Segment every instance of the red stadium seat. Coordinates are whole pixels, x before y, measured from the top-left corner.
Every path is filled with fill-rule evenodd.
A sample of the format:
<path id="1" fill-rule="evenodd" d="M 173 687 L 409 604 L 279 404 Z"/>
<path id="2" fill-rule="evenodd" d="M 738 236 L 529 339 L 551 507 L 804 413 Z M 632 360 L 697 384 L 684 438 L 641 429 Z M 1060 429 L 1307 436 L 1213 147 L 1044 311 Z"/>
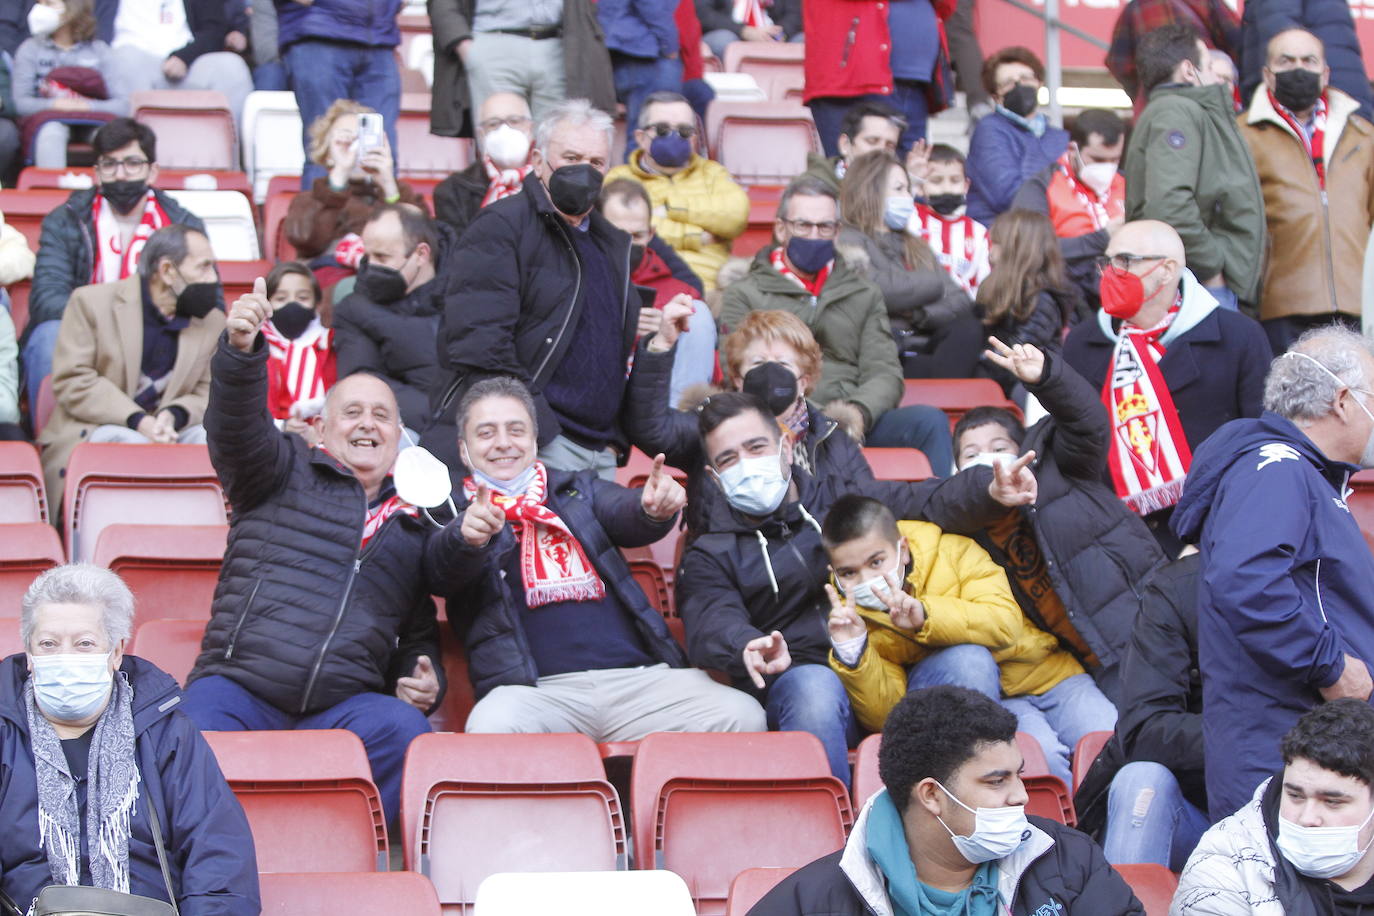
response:
<path id="1" fill-rule="evenodd" d="M 726 916 L 745 916 L 768 892 L 797 869 L 789 867 L 780 868 L 750 868 L 739 873 L 731 883 L 727 903 Z"/>
<path id="2" fill-rule="evenodd" d="M 134 119 L 150 127 L 157 135 L 159 142 L 159 164 L 172 169 L 233 171 L 238 169 L 238 141 L 233 117 L 226 95 L 215 90 L 139 90 L 131 95 L 130 104 Z"/>
<path id="3" fill-rule="evenodd" d="M 470 678 L 465 650 L 449 624 L 441 619 L 438 627 L 443 665 L 447 679 L 447 688 L 439 709 L 430 717 L 436 730 L 459 732 L 464 730 L 467 718 L 476 702 L 475 694 Z"/>
<path id="4" fill-rule="evenodd" d="M 751 258 L 761 249 L 772 242 L 774 227 L 778 206 L 784 186 L 776 185 L 751 185 L 746 187 L 750 203 L 750 209 L 747 226 L 744 232 L 732 242 L 732 256 Z"/>
<path id="5" fill-rule="evenodd" d="M 274 265 L 272 261 L 266 260 L 254 261 L 219 261 L 217 265 L 223 290 L 223 296 L 227 307 L 231 307 L 234 301 L 240 296 L 252 292 L 254 281 L 259 277 L 265 278 Z"/>
<path id="6" fill-rule="evenodd" d="M 714 156 L 741 184 L 777 184 L 785 182 L 805 170 L 807 154 L 821 151 L 820 140 L 807 107 L 773 102 L 715 102 L 708 109 L 706 135 Z"/>
<path id="7" fill-rule="evenodd" d="M 11 316 L 15 329 L 16 339 L 21 335 L 27 325 L 29 313 L 29 301 L 32 285 L 31 279 L 25 279 L 9 285 L 6 290 L 10 298 L 11 308 Z"/>
<path id="8" fill-rule="evenodd" d="M 924 480 L 934 476 L 928 459 L 924 453 L 912 448 L 892 448 L 864 447 L 863 453 L 873 471 L 875 478 L 882 480 L 915 481 Z"/>
<path id="9" fill-rule="evenodd" d="M 1022 413 L 1019 407 L 1005 397 L 1000 386 L 990 379 L 909 379 L 904 382 L 905 388 L 900 406 L 923 404 L 940 408 L 948 414 L 953 425 L 966 411 L 979 406 L 990 406 L 1006 408 L 1020 418 Z"/>
<path id="10" fill-rule="evenodd" d="M 673 601 L 673 594 L 664 570 L 649 547 L 622 549 L 636 582 L 644 592 L 650 603 L 654 607 L 665 617 L 673 617 L 675 613 Z"/>
<path id="11" fill-rule="evenodd" d="M 474 160 L 471 140 L 438 136 L 430 133 L 431 96 L 427 93 L 408 93 L 402 94 L 401 113 L 396 126 L 398 150 L 396 165 L 397 175 L 406 180 L 409 176 L 443 178 L 468 166 Z"/>
<path id="12" fill-rule="evenodd" d="M 21 636 L 21 619 L 17 617 L 0 618 L 0 658 L 5 658 L 11 655 L 24 652 L 25 648 Z"/>
<path id="13" fill-rule="evenodd" d="M 263 916 L 336 916 L 347 913 L 403 914 L 407 916 L 440 916 L 441 909 L 432 884 L 422 876 L 410 872 L 316 874 L 271 873 L 259 875 Z"/>
<path id="14" fill-rule="evenodd" d="M 626 843 L 623 817 L 615 789 L 607 782 L 597 747 L 589 738 L 576 734 L 463 735 L 432 733 L 416 737 L 407 753 L 402 785 L 402 835 L 407 867 L 429 875 L 447 912 L 456 912 L 474 902 L 478 886 L 485 877 L 501 872 L 586 871 L 611 870 L 625 867 Z"/>
<path id="15" fill-rule="evenodd" d="M 0 210 L 6 222 L 24 235 L 31 249 L 36 252 L 38 248 L 42 221 L 51 211 L 65 203 L 72 192 L 68 190 L 49 189 L 33 190 L 0 189 Z"/>
<path id="16" fill-rule="evenodd" d="M 680 543 L 683 535 L 682 527 L 678 524 L 664 537 L 647 548 L 662 570 L 665 585 L 670 587 L 674 582 Z M 653 459 L 636 448 L 632 448 L 623 467 L 616 470 L 616 481 L 623 486 L 637 488 L 644 486 L 652 469 Z M 684 488 L 688 482 L 684 471 L 665 465 L 666 469 Z M 654 594 L 649 593 L 652 602 Z M 642 557 L 637 551 L 636 558 Z"/>
<path id="17" fill-rule="evenodd" d="M 190 445 L 81 443 L 73 452 L 66 471 L 63 510 L 70 557 L 73 561 L 88 561 L 93 555 L 100 531 L 109 524 L 138 524 L 227 525 L 223 494 L 205 447 Z"/>
<path id="18" fill-rule="evenodd" d="M 872 734 L 862 740 L 857 748 L 852 785 L 852 797 L 855 811 L 861 809 L 871 796 L 883 788 L 879 772 L 878 762 L 881 739 L 881 734 Z"/>
<path id="19" fill-rule="evenodd" d="M 1076 794 L 1086 773 L 1108 742 L 1115 734 L 1111 731 L 1098 731 L 1088 733 L 1081 738 L 1074 749 L 1072 757 L 1072 768 L 1073 782 L 1072 791 Z"/>
<path id="20" fill-rule="evenodd" d="M 291 201 L 299 191 L 299 178 L 292 176 L 277 176 L 272 182 L 282 179 L 297 186 L 294 190 L 275 191 L 269 186 L 268 195 L 262 209 L 263 237 L 264 253 L 268 261 L 275 262 L 287 260 L 295 260 L 297 256 L 295 249 L 285 236 L 283 226 Z"/>
<path id="21" fill-rule="evenodd" d="M 209 189 L 238 191 L 252 198 L 252 188 L 245 173 L 238 171 L 160 168 L 156 184 L 158 188 L 168 190 L 186 189 L 186 178 L 195 175 L 200 182 L 207 175 L 214 179 L 214 187 Z M 93 171 L 88 168 L 49 169 L 30 166 L 22 170 L 18 178 L 17 187 L 22 190 L 39 189 L 57 189 L 62 187 L 60 182 L 64 177 L 74 173 L 93 180 Z"/>
<path id="22" fill-rule="evenodd" d="M 42 470 L 37 451 L 32 444 L 21 442 L 0 442 L 0 524 L 47 522 L 49 518 Z"/>
<path id="23" fill-rule="evenodd" d="M 109 568 L 120 575 L 136 598 L 136 622 L 158 618 L 208 620 L 226 544 L 228 526 L 110 524 L 97 535 L 91 562 Z"/>
<path id="24" fill-rule="evenodd" d="M 140 624 L 127 651 L 152 663 L 184 685 L 198 657 L 207 620 L 167 619 L 153 619 Z"/>
<path id="25" fill-rule="evenodd" d="M 1024 766 L 1023 774 L 1028 776 L 1039 775 L 1049 775 L 1050 771 L 1044 751 L 1038 740 L 1028 733 L 1017 731 L 1016 736 L 1017 749 L 1022 753 Z"/>
<path id="26" fill-rule="evenodd" d="M 1165 916 L 1169 913 L 1172 901 L 1178 887 L 1178 877 L 1166 867 L 1158 864 L 1133 864 L 1113 866 L 1129 885 L 1144 907 L 1146 916 Z"/>
<path id="27" fill-rule="evenodd" d="M 293 872 L 386 871 L 388 863 L 386 822 L 362 741 L 346 730 L 297 730 L 293 731 L 204 732 L 226 778 L 245 811 L 252 830 L 260 872 Z"/>
<path id="28" fill-rule="evenodd" d="M 727 46 L 723 63 L 725 72 L 738 72 L 751 74 L 771 102 L 784 102 L 789 87 L 802 84 L 803 76 L 804 45 L 790 42 L 756 41 L 736 41 Z"/>
<path id="29" fill-rule="evenodd" d="M 1350 492 L 1346 499 L 1347 507 L 1356 521 L 1370 548 L 1374 551 L 1374 471 L 1364 470 L 1352 475 L 1349 482 Z"/>
<path id="30" fill-rule="evenodd" d="M 667 868 L 686 879 L 700 914 L 724 914 L 731 879 L 747 867 L 800 866 L 842 847 L 853 814 L 847 789 L 830 774 L 823 748 L 813 735 L 797 732 L 769 733 L 654 733 L 641 740 L 636 753 L 631 778 L 636 843 L 635 868 Z"/>
<path id="31" fill-rule="evenodd" d="M 681 877 L 666 871 L 585 871 L 581 872 L 501 873 L 492 875 L 483 881 L 477 892 L 475 912 L 487 916 L 647 916 L 697 916 L 687 885 Z"/>
<path id="32" fill-rule="evenodd" d="M 35 577 L 44 571 L 64 562 L 63 550 L 55 529 L 51 525 L 39 522 L 0 525 L 0 606 L 17 609 L 24 594 Z"/>
<path id="33" fill-rule="evenodd" d="M 1059 777 L 1046 774 L 1040 775 L 1023 775 L 1023 781 L 1028 797 L 1026 813 L 1041 816 L 1071 826 L 1076 825 L 1076 817 L 1068 789 Z"/>

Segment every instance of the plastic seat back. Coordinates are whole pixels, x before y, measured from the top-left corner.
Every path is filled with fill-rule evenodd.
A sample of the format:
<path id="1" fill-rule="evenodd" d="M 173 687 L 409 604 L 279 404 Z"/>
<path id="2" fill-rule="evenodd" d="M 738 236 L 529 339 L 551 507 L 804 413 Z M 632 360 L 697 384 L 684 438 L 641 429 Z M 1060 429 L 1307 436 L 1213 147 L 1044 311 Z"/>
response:
<path id="1" fill-rule="evenodd" d="M 772 241 L 777 210 L 784 186 L 757 184 L 746 187 L 750 203 L 750 210 L 746 229 L 732 242 L 732 256 L 752 258 L 758 251 Z"/>
<path id="2" fill-rule="evenodd" d="M 783 880 L 797 870 L 790 867 L 749 868 L 739 873 L 731 883 L 725 916 L 745 916 L 760 900 Z"/>
<path id="3" fill-rule="evenodd" d="M 1029 733 L 1018 731 L 1016 735 L 1016 744 L 1023 757 L 1024 768 L 1023 775 L 1029 776 L 1040 775 L 1049 775 L 1050 771 L 1044 751 L 1038 740 Z"/>
<path id="4" fill-rule="evenodd" d="M 1041 816 L 1071 826 L 1076 825 L 1076 816 L 1068 789 L 1059 777 L 1047 774 L 1023 775 L 1023 782 L 1028 798 L 1026 806 L 1026 813 Z"/>
<path id="5" fill-rule="evenodd" d="M 878 480 L 918 481 L 930 478 L 933 474 L 928 458 L 923 452 L 912 448 L 886 447 L 864 447 L 863 453 L 875 476 Z"/>
<path id="6" fill-rule="evenodd" d="M 785 101 L 787 88 L 803 80 L 804 45 L 789 42 L 755 41 L 736 41 L 727 46 L 723 65 L 726 72 L 737 72 L 750 74 L 773 102 Z"/>
<path id="7" fill-rule="evenodd" d="M 111 524 L 226 525 L 227 521 L 224 497 L 205 446 L 188 445 L 81 443 L 73 452 L 66 472 L 63 508 L 70 556 L 73 561 L 90 561 L 101 530 Z"/>
<path id="8" fill-rule="evenodd" d="M 273 266 L 273 262 L 266 260 L 226 261 L 220 260 L 217 265 L 223 290 L 224 299 L 227 306 L 232 307 L 233 302 L 240 296 L 252 291 L 254 281 L 259 277 L 265 278 Z"/>
<path id="9" fill-rule="evenodd" d="M 42 220 L 53 210 L 65 203 L 73 192 L 63 189 L 42 189 L 30 190 L 0 189 L 0 213 L 3 213 L 5 222 L 23 234 L 31 250 L 38 251 Z"/>
<path id="10" fill-rule="evenodd" d="M 24 594 L 32 582 L 41 572 L 65 562 L 60 539 L 52 525 L 40 522 L 0 524 L 0 606 L 17 609 Z"/>
<path id="11" fill-rule="evenodd" d="M 174 618 L 208 620 L 226 546 L 228 528 L 224 525 L 137 525 L 113 524 L 102 529 L 96 540 L 91 562 L 111 569 L 121 576 L 135 596 L 135 623 L 156 618 Z"/>
<path id="12" fill-rule="evenodd" d="M 1164 866 L 1152 863 L 1145 864 L 1117 865 L 1113 866 L 1129 885 L 1144 907 L 1146 916 L 1167 916 L 1179 884 L 1178 876 Z"/>
<path id="13" fill-rule="evenodd" d="M 252 185 L 254 201 L 261 204 L 267 199 L 268 182 L 275 176 L 301 176 L 305 164 L 304 155 L 302 122 L 294 93 L 290 91 L 254 91 L 247 96 L 241 118 L 244 134 L 245 171 Z M 267 258 L 275 260 L 269 240 Z"/>
<path id="14" fill-rule="evenodd" d="M 295 260 L 297 255 L 293 245 L 287 240 L 284 230 L 284 222 L 292 200 L 298 191 L 280 191 L 269 194 L 263 207 L 263 235 L 266 260 L 276 262 L 286 260 Z"/>
<path id="15" fill-rule="evenodd" d="M 879 752 L 881 744 L 881 734 L 872 734 L 863 739 L 856 750 L 852 788 L 853 807 L 857 813 L 871 796 L 883 788 L 879 771 Z"/>
<path id="16" fill-rule="evenodd" d="M 229 190 L 173 190 L 168 193 L 189 211 L 203 220 L 217 262 L 232 261 L 256 261 L 260 256 L 257 228 L 250 196 L 240 192 Z"/>
<path id="17" fill-rule="evenodd" d="M 1097 731 L 1088 733 L 1081 738 L 1074 749 L 1072 757 L 1072 768 L 1073 782 L 1072 791 L 1076 794 L 1084 778 L 1092 764 L 1101 753 L 1103 749 L 1115 733 L 1111 731 Z"/>
<path id="18" fill-rule="evenodd" d="M 951 424 L 955 423 L 970 409 L 980 406 L 1000 407 L 1009 410 L 1020 419 L 1023 413 L 1016 404 L 1006 398 L 1000 386 L 991 379 L 909 379 L 904 381 L 904 393 L 899 406 L 906 406 L 923 404 L 940 408 L 950 417 Z"/>
<path id="19" fill-rule="evenodd" d="M 21 636 L 21 619 L 17 617 L 5 617 L 0 619 L 0 660 L 11 655 L 24 652 L 25 648 Z"/>
<path id="20" fill-rule="evenodd" d="M 468 716 L 476 702 L 475 693 L 470 677 L 465 649 L 450 625 L 441 617 L 439 625 L 439 633 L 442 661 L 447 678 L 447 687 L 439 709 L 429 717 L 436 731 L 463 732 Z"/>
<path id="21" fill-rule="evenodd" d="M 409 872 L 353 873 L 326 874 L 272 873 L 259 875 L 263 916 L 337 916 L 348 913 L 403 914 L 407 916 L 440 916 L 441 909 L 432 884 L 422 876 Z"/>
<path id="22" fill-rule="evenodd" d="M 633 577 L 652 605 L 666 618 L 674 616 L 673 594 L 663 568 L 650 550 L 650 548 L 622 548 Z"/>
<path id="23" fill-rule="evenodd" d="M 231 171 L 238 169 L 238 140 L 233 117 L 226 96 L 216 90 L 145 90 L 132 93 L 130 104 L 134 119 L 150 127 L 159 138 L 159 164 L 176 169 L 202 169 Z"/>
<path id="24" fill-rule="evenodd" d="M 183 686 L 199 655 L 207 620 L 167 619 L 152 619 L 139 624 L 128 652 L 151 662 L 174 678 Z"/>
<path id="25" fill-rule="evenodd" d="M 1368 544 L 1374 551 L 1374 471 L 1359 471 L 1351 477 L 1349 484 L 1351 492 L 1346 498 L 1347 507 L 1356 521 Z"/>
<path id="26" fill-rule="evenodd" d="M 42 470 L 37 451 L 33 445 L 23 442 L 0 442 L 0 524 L 47 522 L 49 517 Z"/>
<path id="27" fill-rule="evenodd" d="M 475 913 L 480 916 L 585 916 L 694 916 L 695 912 L 687 887 L 680 877 L 665 871 L 652 872 L 579 872 L 534 874 L 524 873 L 504 873 L 492 875 L 483 881 L 477 892 Z"/>
<path id="28" fill-rule="evenodd" d="M 388 855 L 386 822 L 361 739 L 346 730 L 298 730 L 294 731 L 204 732 L 228 783 L 243 806 L 252 830 L 260 872 L 322 872 L 387 870 Z"/>
<path id="29" fill-rule="evenodd" d="M 400 118 L 396 126 L 398 150 L 396 166 L 397 174 L 403 178 L 409 176 L 443 178 L 469 165 L 473 160 L 471 141 L 452 137 L 442 137 L 430 133 L 431 96 L 427 93 L 403 93 Z"/>
<path id="30" fill-rule="evenodd" d="M 805 106 L 771 102 L 716 102 L 708 110 L 707 135 L 717 160 L 742 184 L 773 184 L 784 183 L 805 170 L 808 153 L 821 151 L 820 141 L 809 111 Z"/>
<path id="31" fill-rule="evenodd" d="M 251 197 L 252 187 L 243 171 L 160 168 L 156 184 L 158 188 L 165 190 L 185 189 L 189 186 L 198 190 L 221 190 L 238 191 Z M 31 167 L 21 170 L 16 187 L 22 190 L 37 189 L 71 189 L 94 186 L 93 169 L 71 167 L 63 169 Z"/>

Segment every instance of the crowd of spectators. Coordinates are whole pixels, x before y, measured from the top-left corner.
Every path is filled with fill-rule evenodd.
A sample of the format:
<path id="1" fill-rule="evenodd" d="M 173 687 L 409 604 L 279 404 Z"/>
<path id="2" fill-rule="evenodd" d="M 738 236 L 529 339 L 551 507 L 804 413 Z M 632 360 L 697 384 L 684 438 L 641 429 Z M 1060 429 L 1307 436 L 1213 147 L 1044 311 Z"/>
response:
<path id="1" fill-rule="evenodd" d="M 1045 66 L 1024 46 L 977 53 L 969 2 L 798 0 L 429 0 L 435 57 L 432 131 L 474 140 L 475 160 L 426 194 L 397 171 L 399 0 L 284 2 L 37 0 L 9 26 L 15 124 L 0 116 L 0 158 L 64 168 L 69 142 L 90 141 L 95 179 L 44 218 L 37 253 L 0 226 L 0 281 L 34 278 L 23 338 L 0 308 L 0 439 L 27 439 L 45 389 L 54 403 L 36 439 L 52 508 L 81 442 L 205 444 L 231 513 L 228 540 L 199 655 L 183 689 L 126 649 L 130 592 L 110 571 L 74 563 L 38 577 L 21 606 L 24 650 L 0 680 L 0 808 L 33 836 L 0 842 L 0 892 L 24 901 L 48 883 L 84 883 L 179 901 L 183 912 L 258 913 L 251 838 L 199 730 L 349 729 L 361 740 L 394 831 L 406 751 L 451 690 L 439 628 L 462 644 L 475 705 L 459 727 L 474 733 L 580 732 L 603 744 L 665 731 L 808 731 L 844 785 L 860 738 L 881 732 L 880 791 L 865 802 L 845 848 L 787 877 L 753 913 L 1144 913 L 1114 865 L 1153 863 L 1182 873 L 1175 914 L 1356 914 L 1374 903 L 1374 555 L 1351 511 L 1351 474 L 1374 465 L 1374 343 L 1361 334 L 1361 273 L 1374 220 L 1374 130 L 1352 25 L 1323 10 L 1295 20 L 1253 0 L 1241 21 L 1220 2 L 1130 0 L 1107 58 L 1136 112 L 1084 109 L 1062 128 L 1044 111 Z M 206 225 L 158 186 L 157 137 L 127 114 L 129 93 L 154 86 L 216 87 L 239 113 L 249 86 L 285 79 L 302 111 L 307 168 L 282 228 L 295 253 L 227 303 Z M 705 142 L 700 58 L 739 41 L 805 41 L 806 95 L 823 147 L 779 194 L 768 244 L 737 258 L 752 198 Z M 1075 796 L 1080 830 L 1025 814 L 1020 732 Z M 632 571 L 628 553 L 673 538 L 675 630 Z M 977 380 L 1002 397 L 951 417 L 918 397 L 925 379 Z M 927 119 L 953 102 L 952 57 L 974 118 L 965 151 L 927 140 Z M 879 480 L 864 449 L 893 449 L 931 474 Z M 636 487 L 615 482 L 634 449 L 651 461 Z M 156 866 L 162 823 L 176 845 L 172 872 Z M 1074 761 L 1082 740 L 1111 733 L 1095 760 Z M 615 150 L 617 110 L 628 125 L 623 163 Z M 151 806 L 132 806 L 141 772 Z"/>

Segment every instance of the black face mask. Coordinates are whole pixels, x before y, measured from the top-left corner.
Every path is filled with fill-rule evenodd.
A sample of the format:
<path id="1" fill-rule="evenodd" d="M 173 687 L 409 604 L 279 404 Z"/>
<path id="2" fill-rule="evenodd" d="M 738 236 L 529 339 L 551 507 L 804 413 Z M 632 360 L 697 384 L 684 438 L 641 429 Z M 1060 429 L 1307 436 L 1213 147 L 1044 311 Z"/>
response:
<path id="1" fill-rule="evenodd" d="M 603 183 L 603 175 L 590 164 L 579 163 L 560 167 L 553 171 L 547 183 L 550 198 L 555 207 L 564 214 L 571 216 L 582 216 L 590 211 L 598 199 Z"/>
<path id="2" fill-rule="evenodd" d="M 796 402 L 798 395 L 796 378 L 791 371 L 780 363 L 771 361 L 757 365 L 746 373 L 742 381 L 742 390 L 758 397 L 766 403 L 775 416 L 779 416 L 788 411 Z"/>
<path id="3" fill-rule="evenodd" d="M 146 180 L 103 181 L 99 189 L 101 194 L 119 214 L 127 214 L 145 197 L 148 189 Z"/>
<path id="4" fill-rule="evenodd" d="M 315 311 L 298 302 L 290 302 L 274 310 L 271 321 L 275 329 L 288 339 L 295 339 L 301 336 L 309 326 L 315 317 Z"/>
<path id="5" fill-rule="evenodd" d="M 372 263 L 366 257 L 360 266 L 357 278 L 357 288 L 370 300 L 378 304 L 387 305 L 398 301 L 406 295 L 408 284 L 401 272 L 397 269 Z"/>
<path id="6" fill-rule="evenodd" d="M 203 318 L 218 306 L 220 301 L 220 284 L 216 282 L 189 283 L 177 296 L 175 311 L 178 316 L 189 318 Z"/>
<path id="7" fill-rule="evenodd" d="M 1036 107 L 1037 101 L 1038 88 L 1033 86 L 1018 84 L 1003 97 L 1001 103 L 1004 108 L 1022 117 L 1028 117 Z"/>
<path id="8" fill-rule="evenodd" d="M 1275 78 L 1274 96 L 1282 105 L 1292 111 L 1305 111 L 1314 106 L 1321 94 L 1321 74 L 1305 69 L 1295 68 L 1274 74 Z"/>
<path id="9" fill-rule="evenodd" d="M 927 200 L 930 207 L 937 213 L 943 216 L 949 216 L 965 205 L 967 197 L 963 194 L 947 193 L 930 196 Z"/>

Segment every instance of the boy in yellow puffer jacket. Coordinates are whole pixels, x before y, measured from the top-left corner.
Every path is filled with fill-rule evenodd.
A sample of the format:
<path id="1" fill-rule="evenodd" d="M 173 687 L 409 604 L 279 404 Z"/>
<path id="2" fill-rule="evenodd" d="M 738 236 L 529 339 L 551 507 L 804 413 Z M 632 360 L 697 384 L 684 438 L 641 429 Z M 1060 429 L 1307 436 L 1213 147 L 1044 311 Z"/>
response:
<path id="1" fill-rule="evenodd" d="M 871 732 L 881 729 L 888 713 L 909 690 L 950 683 L 978 690 L 1000 701 L 1018 715 L 1018 727 L 1039 739 L 1052 772 L 1071 786 L 1069 759 L 1075 744 L 1086 732 L 1113 729 L 1117 712 L 1070 652 L 1025 617 L 1013 595 L 1004 570 L 972 539 L 946 533 L 927 521 L 897 521 L 882 502 L 856 494 L 837 499 L 824 520 L 822 535 L 836 585 L 827 587 L 832 606 L 828 624 L 832 645 L 830 664 L 843 682 L 860 725 Z M 1040 698 L 1030 704 L 1013 698 Z"/>

